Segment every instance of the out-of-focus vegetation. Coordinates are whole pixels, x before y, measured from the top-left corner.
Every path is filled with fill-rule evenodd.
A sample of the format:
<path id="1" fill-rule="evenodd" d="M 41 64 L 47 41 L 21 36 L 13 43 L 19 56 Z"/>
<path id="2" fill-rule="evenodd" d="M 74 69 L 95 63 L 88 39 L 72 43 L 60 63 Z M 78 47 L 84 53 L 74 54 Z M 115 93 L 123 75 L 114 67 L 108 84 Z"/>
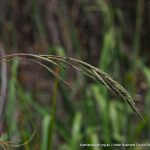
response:
<path id="1" fill-rule="evenodd" d="M 1 54 L 15 53 L 19 52 L 41 54 L 53 54 L 77 58 L 87 62 L 101 69 L 109 74 L 129 91 L 146 121 L 142 122 L 125 102 L 114 94 L 109 92 L 105 87 L 91 80 L 69 66 L 65 71 L 61 71 L 49 65 L 66 80 L 70 86 L 77 90 L 75 92 L 70 90 L 62 83 L 58 79 L 54 78 L 47 72 L 39 66 L 28 62 L 19 62 L 15 60 L 7 64 L 7 74 L 4 69 L 5 63 L 1 64 L 1 87 L 6 88 L 1 91 L 0 103 L 3 108 L 3 112 L 0 121 L 0 141 L 12 141 L 13 144 L 24 143 L 30 138 L 36 129 L 36 133 L 31 141 L 18 149 L 33 150 L 31 149 L 48 150 L 52 149 L 67 150 L 75 150 L 84 149 L 79 145 L 86 143 L 90 144 L 107 143 L 150 143 L 150 77 L 149 58 L 150 54 L 149 49 L 150 2 L 147 0 L 128 1 L 118 0 L 91 0 L 87 1 L 83 0 L 65 0 L 61 1 L 55 0 L 33 0 L 29 1 L 25 0 L 17 1 L 0 0 L 0 24 Z M 106 149 L 104 147 L 87 147 L 85 148 L 91 150 Z M 131 149 L 147 149 L 147 147 L 131 147 Z M 3 76 L 7 76 L 7 82 L 3 82 Z M 123 149 L 129 149 L 129 147 L 123 147 Z M 5 144 L 0 148 L 5 148 Z M 109 146 L 107 149 L 113 149 Z"/>

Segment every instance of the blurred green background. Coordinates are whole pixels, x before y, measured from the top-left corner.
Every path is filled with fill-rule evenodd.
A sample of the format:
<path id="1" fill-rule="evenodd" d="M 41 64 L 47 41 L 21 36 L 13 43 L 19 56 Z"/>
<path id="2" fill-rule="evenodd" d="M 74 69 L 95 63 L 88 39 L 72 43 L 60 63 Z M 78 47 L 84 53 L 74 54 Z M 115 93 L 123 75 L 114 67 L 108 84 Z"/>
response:
<path id="1" fill-rule="evenodd" d="M 7 64 L 7 69 L 5 63 L 1 64 L 1 104 L 0 111 L 4 110 L 0 119 L 0 141 L 7 141 L 11 140 L 13 144 L 24 143 L 32 136 L 34 129 L 36 133 L 31 141 L 24 146 L 17 149 L 32 150 L 72 150 L 89 149 L 87 150 L 120 149 L 126 150 L 128 149 L 139 150 L 150 149 L 146 147 L 81 147 L 80 144 L 137 143 L 150 143 L 150 58 L 150 0 L 58 0 L 0 0 L 0 51 L 1 55 L 15 53 L 51 54 L 76 58 L 84 61 L 102 69 L 113 77 L 117 81 L 126 88 L 134 99 L 139 110 L 144 116 L 146 121 L 142 122 L 124 101 L 109 91 L 103 86 L 91 80 L 72 68 L 65 66 L 67 70 L 58 72 L 76 91 L 71 91 L 61 82 L 39 66 L 31 63 L 14 61 Z"/>

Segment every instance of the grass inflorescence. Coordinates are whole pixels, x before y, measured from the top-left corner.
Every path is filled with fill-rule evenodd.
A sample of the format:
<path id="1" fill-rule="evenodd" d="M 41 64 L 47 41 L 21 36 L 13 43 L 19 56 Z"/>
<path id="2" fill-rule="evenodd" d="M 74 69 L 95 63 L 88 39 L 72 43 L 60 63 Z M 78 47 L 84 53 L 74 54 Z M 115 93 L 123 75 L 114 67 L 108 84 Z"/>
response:
<path id="1" fill-rule="evenodd" d="M 1 62 L 14 60 L 16 59 L 20 61 L 27 61 L 38 64 L 46 69 L 54 76 L 60 80 L 66 85 L 70 88 L 73 89 L 73 87 L 68 84 L 61 76 L 52 69 L 46 65 L 45 66 L 45 62 L 50 63 L 60 68 L 60 69 L 64 69 L 64 67 L 62 67 L 62 63 L 65 64 L 72 66 L 75 69 L 79 71 L 89 77 L 101 83 L 107 88 L 111 91 L 115 92 L 115 93 L 127 102 L 130 106 L 139 116 L 142 120 L 144 120 L 142 115 L 136 107 L 134 101 L 127 91 L 126 91 L 124 87 L 122 87 L 119 83 L 112 79 L 112 77 L 100 69 L 93 66 L 83 61 L 77 59 L 65 57 L 58 56 L 52 55 L 40 55 L 25 53 L 14 53 L 16 54 L 11 54 L 0 57 L 1 61 Z"/>

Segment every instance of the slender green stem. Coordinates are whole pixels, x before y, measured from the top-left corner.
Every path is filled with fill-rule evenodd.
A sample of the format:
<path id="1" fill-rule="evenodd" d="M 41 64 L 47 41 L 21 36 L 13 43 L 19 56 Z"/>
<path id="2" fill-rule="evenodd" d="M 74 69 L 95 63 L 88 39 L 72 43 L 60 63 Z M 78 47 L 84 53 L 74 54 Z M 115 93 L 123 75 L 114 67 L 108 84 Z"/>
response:
<path id="1" fill-rule="evenodd" d="M 143 20 L 144 8 L 144 2 L 145 4 L 144 0 L 138 0 L 137 3 L 136 21 L 135 28 L 134 40 L 133 45 L 133 51 L 134 49 L 133 54 L 133 58 L 134 64 L 133 62 L 134 66 L 133 67 L 135 66 L 137 57 L 138 57 L 140 48 L 140 40 L 142 25 Z"/>
<path id="2" fill-rule="evenodd" d="M 55 125 L 56 110 L 56 101 L 58 92 L 58 88 L 59 82 L 58 78 L 55 78 L 54 83 L 53 93 L 52 100 L 52 108 L 51 117 L 51 121 L 49 129 L 48 140 L 49 138 L 48 146 L 48 150 L 52 150 L 52 146 L 53 136 L 54 135 L 53 132 Z M 57 67 L 57 73 L 59 73 L 59 69 Z"/>

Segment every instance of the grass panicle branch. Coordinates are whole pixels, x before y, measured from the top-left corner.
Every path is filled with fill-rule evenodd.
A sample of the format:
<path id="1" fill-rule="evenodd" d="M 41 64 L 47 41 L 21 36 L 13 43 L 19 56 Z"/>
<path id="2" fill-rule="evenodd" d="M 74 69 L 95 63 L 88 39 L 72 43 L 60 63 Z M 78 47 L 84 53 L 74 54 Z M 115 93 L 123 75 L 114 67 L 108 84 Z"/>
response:
<path id="1" fill-rule="evenodd" d="M 0 141 L 0 148 L 3 148 L 5 150 L 14 148 L 18 148 L 26 145 L 31 142 L 31 141 L 34 137 L 36 133 L 36 130 L 34 130 L 33 134 L 31 136 L 28 140 L 23 143 L 19 144 L 13 144 L 13 142 L 11 141 Z"/>
<path id="2" fill-rule="evenodd" d="M 73 89 L 61 76 L 46 65 L 45 66 L 45 62 L 50 63 L 60 68 L 60 69 L 64 69 L 64 67 L 60 64 L 64 64 L 72 66 L 75 69 L 79 71 L 89 77 L 101 83 L 107 88 L 111 91 L 115 92 L 115 93 L 127 102 L 130 106 L 139 116 L 143 121 L 144 119 L 142 115 L 138 109 L 136 107 L 134 101 L 127 91 L 122 87 L 119 83 L 112 79 L 112 77 L 103 71 L 83 61 L 77 59 L 65 57 L 58 56 L 52 55 L 40 55 L 25 53 L 14 53 L 16 54 L 11 54 L 0 57 L 0 62 L 9 61 L 15 59 L 17 59 L 21 61 L 29 61 L 33 63 L 36 63 L 41 66 L 48 70 L 50 73 L 60 80 L 66 85 L 70 88 Z"/>

